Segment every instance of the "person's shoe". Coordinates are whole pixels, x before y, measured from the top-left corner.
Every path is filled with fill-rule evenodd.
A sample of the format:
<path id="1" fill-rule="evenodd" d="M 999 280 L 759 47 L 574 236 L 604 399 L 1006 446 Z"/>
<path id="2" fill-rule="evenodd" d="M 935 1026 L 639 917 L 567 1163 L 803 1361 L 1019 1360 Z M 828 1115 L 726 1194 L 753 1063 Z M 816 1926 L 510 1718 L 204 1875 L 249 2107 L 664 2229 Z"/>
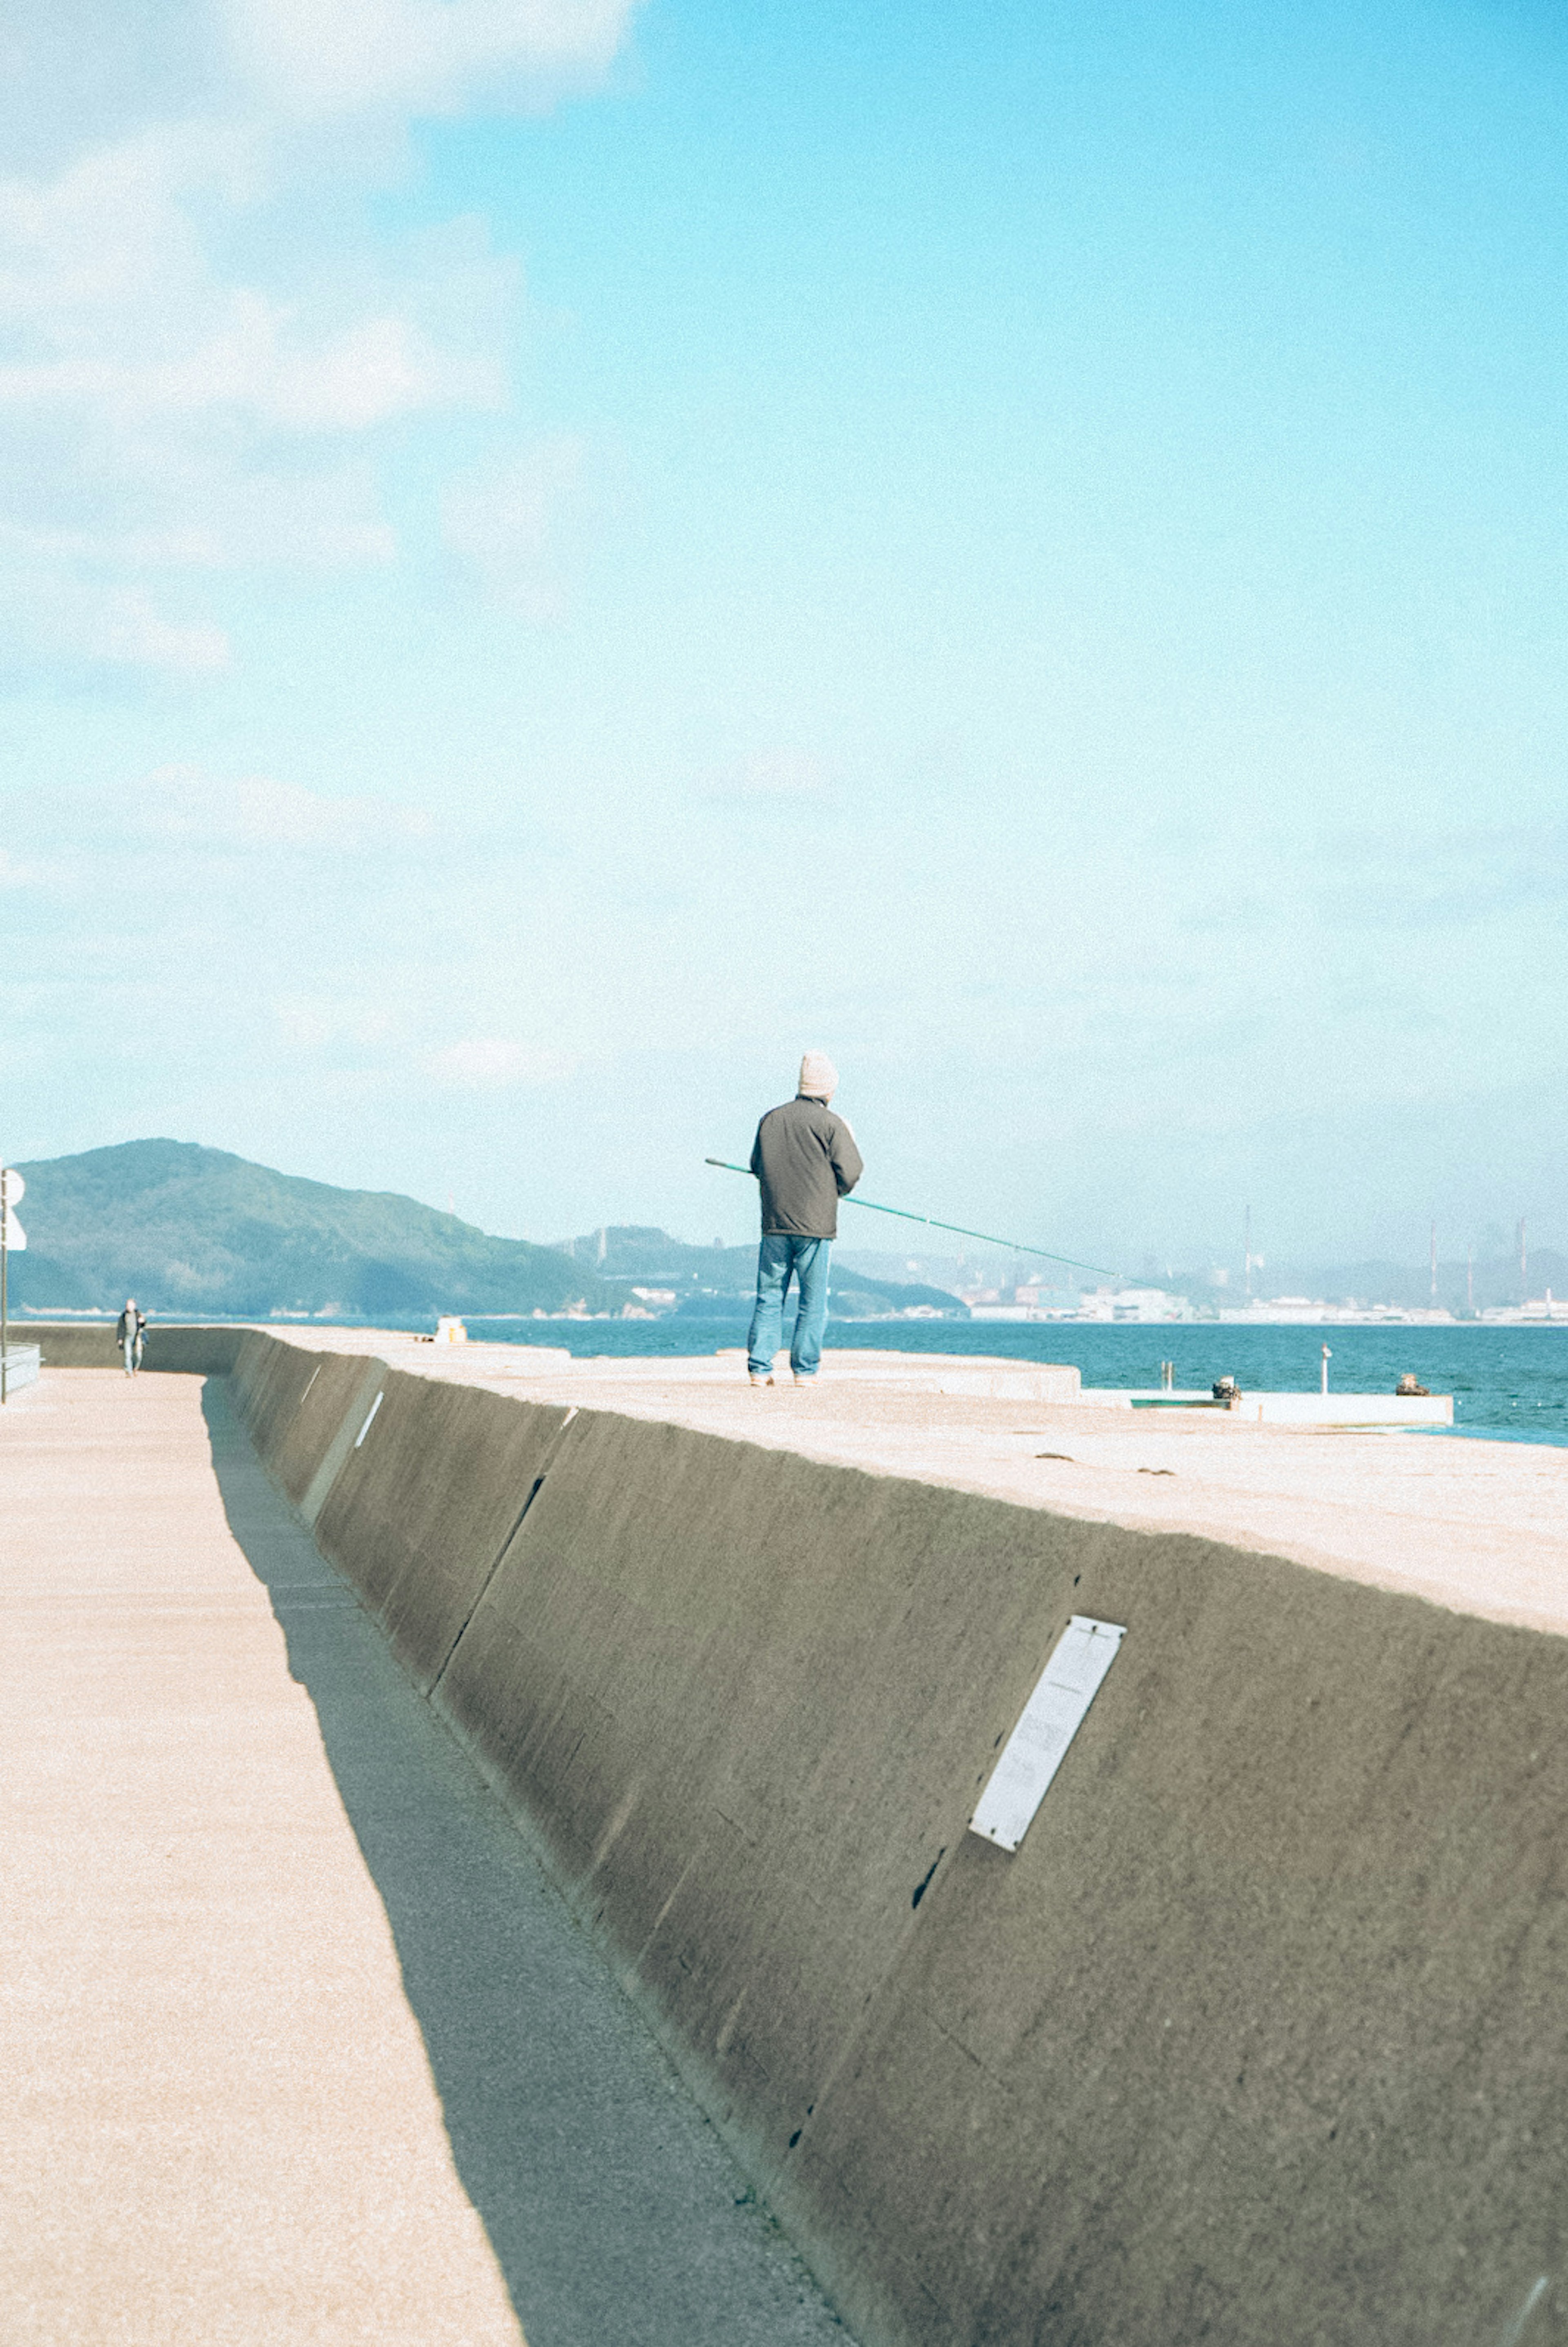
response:
<path id="1" fill-rule="evenodd" d="M 815 1383 L 815 1376 L 804 1376 L 796 1372 L 794 1376 L 794 1383 L 796 1389 L 806 1390 L 814 1390 Z"/>
<path id="2" fill-rule="evenodd" d="M 752 1387 L 756 1388 L 770 1387 L 774 1385 L 774 1379 L 771 1375 L 764 1376 L 753 1373 L 749 1373 L 749 1381 Z"/>

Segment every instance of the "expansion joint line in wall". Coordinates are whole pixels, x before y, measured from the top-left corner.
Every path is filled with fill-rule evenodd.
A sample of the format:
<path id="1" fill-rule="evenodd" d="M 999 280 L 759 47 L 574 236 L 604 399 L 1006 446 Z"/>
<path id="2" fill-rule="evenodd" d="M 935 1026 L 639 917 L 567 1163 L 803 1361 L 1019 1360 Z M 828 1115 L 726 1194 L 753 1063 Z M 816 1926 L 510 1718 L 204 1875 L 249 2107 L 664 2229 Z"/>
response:
<path id="1" fill-rule="evenodd" d="M 535 1476 L 528 1492 L 492 1563 L 427 1689 L 426 1699 L 432 1700 L 457 1648 L 518 1537 L 558 1455 L 570 1425 L 579 1413 L 577 1405 L 569 1409 Z"/>
<path id="2" fill-rule="evenodd" d="M 922 1901 L 936 1886 L 936 1879 L 949 1845 L 940 1846 L 919 1882 L 914 1887 L 897 1938 L 886 1952 L 873 1985 L 817 2081 L 813 2096 L 787 2140 L 786 2155 L 795 2151 L 809 2122 L 823 2109 L 842 2076 L 856 2064 L 863 2054 L 868 2034 L 875 2029 L 884 1990 L 903 1964 L 908 1947 L 924 1924 L 928 1928 L 936 1902 L 921 1915 Z M 925 2015 L 965 2060 L 975 2060 L 968 2048 L 928 2014 Z"/>

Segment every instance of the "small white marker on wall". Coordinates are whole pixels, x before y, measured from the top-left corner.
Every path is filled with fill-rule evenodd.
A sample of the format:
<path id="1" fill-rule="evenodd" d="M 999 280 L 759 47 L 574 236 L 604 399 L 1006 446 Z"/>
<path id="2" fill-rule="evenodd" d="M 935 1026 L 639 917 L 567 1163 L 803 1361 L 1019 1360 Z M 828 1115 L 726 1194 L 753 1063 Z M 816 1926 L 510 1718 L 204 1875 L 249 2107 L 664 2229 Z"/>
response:
<path id="1" fill-rule="evenodd" d="M 357 1436 L 354 1446 L 356 1450 L 363 1444 L 384 1399 L 384 1390 L 377 1393 Z"/>
<path id="2" fill-rule="evenodd" d="M 1116 1655 L 1125 1632 L 1124 1626 L 1074 1615 L 1050 1656 L 985 1788 L 969 1829 L 1002 1850 L 1016 1851 Z"/>

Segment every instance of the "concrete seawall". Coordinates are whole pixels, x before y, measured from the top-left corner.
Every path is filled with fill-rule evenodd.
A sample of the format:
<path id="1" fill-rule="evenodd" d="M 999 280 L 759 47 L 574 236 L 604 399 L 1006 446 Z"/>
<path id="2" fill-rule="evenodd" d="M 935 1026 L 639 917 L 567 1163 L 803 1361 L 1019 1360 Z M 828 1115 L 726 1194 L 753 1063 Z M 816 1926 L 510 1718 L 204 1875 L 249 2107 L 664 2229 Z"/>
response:
<path id="1" fill-rule="evenodd" d="M 1556 2298 L 1568 2219 L 1568 1890 L 1561 1827 L 1568 1798 L 1568 1643 L 1202 1538 L 1129 1531 L 595 1409 L 528 1403 L 250 1331 L 161 1329 L 159 1365 L 224 1375 L 261 1458 L 436 1706 L 511 1803 L 676 2060 L 869 2347 L 1311 2342 L 1417 2347 L 1501 2341 L 1528 2301 L 1532 2342 L 1566 2334 Z M 966 1832 L 979 1791 L 1071 1614 L 1126 1624 L 1122 1654 L 1016 1856 Z M 49 1365 L 102 1331 L 35 1331 Z"/>
<path id="2" fill-rule="evenodd" d="M 250 1332 L 241 1327 L 217 1324 L 152 1325 L 148 1330 L 144 1362 L 148 1370 L 169 1370 L 184 1373 L 227 1375 L 232 1368 L 242 1338 Z M 118 1368 L 121 1358 L 112 1322 L 48 1323 L 13 1321 L 13 1337 L 41 1345 L 44 1368 Z"/>

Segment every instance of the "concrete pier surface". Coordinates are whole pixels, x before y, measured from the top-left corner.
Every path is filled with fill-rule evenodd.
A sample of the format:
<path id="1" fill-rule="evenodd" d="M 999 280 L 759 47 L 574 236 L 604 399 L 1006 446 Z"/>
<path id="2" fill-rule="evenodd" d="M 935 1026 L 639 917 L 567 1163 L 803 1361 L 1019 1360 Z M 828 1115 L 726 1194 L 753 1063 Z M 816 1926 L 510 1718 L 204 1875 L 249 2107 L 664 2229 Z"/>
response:
<path id="1" fill-rule="evenodd" d="M 492 1797 L 259 1468 L 217 1379 L 54 1368 L 0 1417 L 0 1578 L 9 1655 L 0 1737 L 7 1799 L 6 1895 L 0 1908 L 0 2042 L 8 2089 L 0 2131 L 0 2335 L 9 2347 L 250 2347 L 259 2342 L 343 2347 L 798 2347 L 845 2335 Z"/>
<path id="2" fill-rule="evenodd" d="M 137 1387 L 109 1368 L 108 1330 L 42 1327 L 43 1381 L 0 1425 L 14 1637 L 6 1778 L 25 1836 L 4 1949 L 15 2238 L 0 2329 L 5 2340 L 457 2339 L 725 2345 L 825 2338 L 835 2320 L 760 2210 L 771 2210 L 865 2347 L 1456 2347 L 1568 2337 L 1568 1912 L 1562 1886 L 1568 1662 L 1563 1451 L 1543 1446 L 1316 1430 L 1074 1400 L 1070 1371 L 833 1350 L 815 1389 L 750 1389 L 740 1355 L 590 1362 L 548 1348 L 436 1345 L 387 1333 L 162 1327 Z M 969 1830 L 1073 1622 L 1114 1633 L 1117 1655 L 1020 1841 Z"/>
<path id="3" fill-rule="evenodd" d="M 830 1348 L 814 1389 L 749 1387 L 743 1355 L 608 1359 L 497 1344 L 434 1345 L 386 1331 L 272 1329 L 310 1348 L 378 1355 L 397 1369 L 541 1401 L 561 1402 L 692 1428 L 829 1462 L 974 1492 L 1081 1520 L 1229 1542 L 1495 1621 L 1568 1634 L 1568 1449 L 1415 1433 L 1260 1425 L 1221 1412 L 1140 1412 L 989 1392 L 987 1384 L 1033 1378 L 1046 1393 L 1060 1373 L 1029 1363 L 934 1362 L 928 1356 Z"/>

